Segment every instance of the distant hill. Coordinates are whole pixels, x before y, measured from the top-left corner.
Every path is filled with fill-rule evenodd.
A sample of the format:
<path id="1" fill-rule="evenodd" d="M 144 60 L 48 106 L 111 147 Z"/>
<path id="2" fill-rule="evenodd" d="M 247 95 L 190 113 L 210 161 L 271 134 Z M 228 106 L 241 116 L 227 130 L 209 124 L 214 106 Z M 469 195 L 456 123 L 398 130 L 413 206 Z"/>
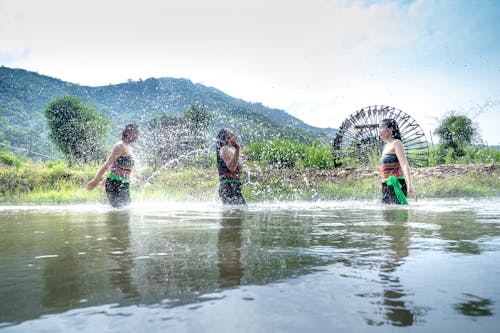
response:
<path id="1" fill-rule="evenodd" d="M 336 130 L 330 128 L 324 129 L 311 126 L 281 110 L 266 107 L 259 103 L 250 103 L 240 99 L 234 98 L 215 88 L 193 83 L 189 79 L 166 78 L 155 78 L 99 87 L 82 86 L 21 69 L 14 69 L 2 66 L 0 70 L 0 119 L 3 125 L 0 129 L 0 143 L 16 147 L 21 147 L 46 154 L 52 153 L 52 147 L 47 137 L 45 119 L 43 113 L 49 103 L 56 98 L 66 96 L 74 96 L 79 98 L 86 104 L 112 121 L 115 126 L 110 134 L 110 141 L 117 138 L 117 131 L 125 123 L 132 120 L 142 124 L 162 115 L 181 115 L 193 103 L 204 107 L 215 116 L 213 132 L 222 127 L 229 127 L 240 133 L 243 141 L 248 142 L 257 138 L 262 139 L 291 138 L 308 141 L 315 139 L 326 140 L 334 136 Z"/>

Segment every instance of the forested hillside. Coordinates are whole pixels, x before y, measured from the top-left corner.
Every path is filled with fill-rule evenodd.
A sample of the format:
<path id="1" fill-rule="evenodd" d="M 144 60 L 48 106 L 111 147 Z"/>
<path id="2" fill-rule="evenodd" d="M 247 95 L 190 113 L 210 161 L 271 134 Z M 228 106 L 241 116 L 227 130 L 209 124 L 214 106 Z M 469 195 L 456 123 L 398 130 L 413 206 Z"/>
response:
<path id="1" fill-rule="evenodd" d="M 110 134 L 110 141 L 116 136 L 116 131 L 124 123 L 132 120 L 142 124 L 163 115 L 179 116 L 193 104 L 201 106 L 214 115 L 214 121 L 211 128 L 214 132 L 219 127 L 230 127 L 241 133 L 242 140 L 248 142 L 256 138 L 262 139 L 287 138 L 303 140 L 326 140 L 334 134 L 334 129 L 322 129 L 310 126 L 282 110 L 268 108 L 259 103 L 250 103 L 230 96 L 215 88 L 193 83 L 189 79 L 166 78 L 155 78 L 99 87 L 82 86 L 21 69 L 0 67 L 0 117 L 2 124 L 0 131 L 0 143 L 48 154 L 52 154 L 52 147 L 47 136 L 46 125 L 43 113 L 49 103 L 56 98 L 74 95 L 114 124 Z"/>

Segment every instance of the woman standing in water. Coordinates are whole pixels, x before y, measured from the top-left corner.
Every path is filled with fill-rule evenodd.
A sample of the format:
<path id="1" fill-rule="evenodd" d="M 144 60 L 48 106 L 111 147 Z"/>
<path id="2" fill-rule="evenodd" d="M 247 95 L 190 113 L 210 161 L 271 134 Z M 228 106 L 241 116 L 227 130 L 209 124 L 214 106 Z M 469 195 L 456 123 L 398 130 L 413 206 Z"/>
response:
<path id="1" fill-rule="evenodd" d="M 223 204 L 244 205 L 246 204 L 241 192 L 241 168 L 239 160 L 239 151 L 240 147 L 237 142 L 238 136 L 229 129 L 221 129 L 218 134 L 216 140 L 216 147 L 217 167 L 220 181 L 219 188 L 219 195 Z"/>
<path id="2" fill-rule="evenodd" d="M 379 130 L 379 137 L 386 142 L 382 155 L 381 161 L 380 174 L 382 182 L 382 203 L 387 204 L 408 204 L 406 198 L 407 192 L 411 193 L 416 202 L 417 194 L 412 184 L 411 173 L 408 161 L 406 157 L 402 140 L 398 125 L 394 119 L 385 119 L 380 123 Z"/>
<path id="3" fill-rule="evenodd" d="M 115 144 L 111 153 L 92 180 L 87 183 L 86 188 L 91 191 L 100 181 L 105 172 L 109 171 L 106 181 L 105 186 L 106 193 L 110 202 L 111 206 L 118 208 L 128 205 L 131 202 L 129 189 L 130 183 L 130 176 L 134 165 L 134 161 L 132 156 L 133 152 L 131 144 L 138 139 L 139 131 L 138 126 L 134 123 L 128 123 L 122 131 L 122 140 Z"/>

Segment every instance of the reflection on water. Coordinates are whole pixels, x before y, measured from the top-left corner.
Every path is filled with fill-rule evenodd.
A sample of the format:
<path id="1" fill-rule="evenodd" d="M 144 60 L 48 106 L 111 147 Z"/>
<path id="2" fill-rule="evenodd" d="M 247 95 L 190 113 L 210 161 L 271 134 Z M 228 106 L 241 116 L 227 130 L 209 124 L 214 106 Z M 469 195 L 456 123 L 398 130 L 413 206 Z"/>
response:
<path id="1" fill-rule="evenodd" d="M 410 307 L 406 299 L 406 292 L 396 272 L 399 266 L 404 263 L 404 258 L 408 256 L 410 243 L 410 228 L 407 223 L 408 221 L 409 210 L 388 208 L 383 210 L 383 217 L 386 224 L 384 228 L 384 233 L 386 236 L 388 244 L 388 252 L 386 256 L 386 262 L 381 265 L 380 270 L 380 276 L 384 290 L 383 294 L 384 298 L 384 308 L 386 312 L 386 316 L 393 325 L 398 326 L 411 326 L 414 322 L 416 313 Z"/>
<path id="2" fill-rule="evenodd" d="M 82 244 L 79 240 L 82 236 L 77 234 L 80 229 L 80 225 L 59 225 L 58 234 L 55 238 L 51 238 L 51 253 L 58 253 L 53 259 L 48 260 L 42 265 L 43 293 L 41 304 L 50 312 L 54 312 L 80 306 L 88 302 L 90 298 L 107 298 L 110 294 L 118 292 L 125 297 L 137 297 L 138 293 L 132 284 L 131 269 L 133 263 L 130 250 L 129 211 L 110 211 L 102 214 L 102 224 L 97 227 L 93 225 L 87 225 L 91 235 L 85 234 L 83 238 L 89 240 Z M 106 257 L 98 256 L 92 259 L 88 257 L 94 257 L 94 251 L 98 253 L 105 253 Z M 57 230 L 50 230 L 45 233 L 52 233 Z"/>
<path id="3" fill-rule="evenodd" d="M 223 209 L 221 220 L 221 226 L 218 235 L 218 247 L 219 263 L 220 285 L 221 288 L 236 286 L 240 284 L 243 276 L 244 270 L 241 263 L 241 251 L 242 245 L 241 232 L 244 210 L 235 208 L 233 209 Z"/>
<path id="4" fill-rule="evenodd" d="M 493 303 L 491 300 L 482 298 L 474 295 L 468 294 L 463 294 L 468 301 L 460 303 L 455 306 L 456 310 L 465 315 L 474 317 L 481 316 L 493 316 L 492 307 Z"/>
<path id="5" fill-rule="evenodd" d="M 115 261 L 114 267 L 109 270 L 110 279 L 111 285 L 115 286 L 126 298 L 137 298 L 139 293 L 133 284 L 132 277 L 132 272 L 133 262 L 130 238 L 130 227 L 129 229 L 130 212 L 127 210 L 119 211 L 111 211 L 106 213 L 105 227 L 107 232 L 106 234 L 110 244 L 110 258 Z"/>
<path id="6" fill-rule="evenodd" d="M 478 202 L 430 201 L 406 207 L 388 207 L 369 202 L 268 203 L 235 209 L 209 204 L 163 204 L 137 205 L 127 210 L 114 210 L 99 206 L 45 207 L 0 207 L 0 328 L 10 331 L 26 331 L 34 322 L 49 331 L 56 327 L 75 328 L 75 317 L 83 327 L 104 313 L 103 325 L 123 331 L 136 321 L 151 323 L 151 330 L 174 329 L 178 331 L 222 331 L 233 330 L 249 320 L 257 331 L 329 331 L 336 327 L 346 332 L 371 331 L 410 327 L 415 331 L 470 331 L 493 332 L 500 323 L 500 288 L 498 284 L 500 251 L 500 215 L 497 198 Z M 214 325 L 215 319 L 224 315 L 221 320 L 226 326 Z"/>

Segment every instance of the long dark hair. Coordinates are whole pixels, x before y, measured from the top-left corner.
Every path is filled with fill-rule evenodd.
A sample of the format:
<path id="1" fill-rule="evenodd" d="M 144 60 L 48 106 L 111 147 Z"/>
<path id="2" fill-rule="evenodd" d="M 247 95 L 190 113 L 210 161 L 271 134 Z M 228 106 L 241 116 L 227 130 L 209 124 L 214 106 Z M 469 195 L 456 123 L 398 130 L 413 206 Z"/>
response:
<path id="1" fill-rule="evenodd" d="M 123 141 L 129 141 L 128 139 L 131 134 L 135 132 L 138 132 L 139 128 L 137 124 L 131 122 L 131 123 L 126 124 L 122 131 L 121 135 Z"/>
<path id="2" fill-rule="evenodd" d="M 217 152 L 224 146 L 228 144 L 228 140 L 229 134 L 227 129 L 225 127 L 218 132 L 216 139 L 216 148 Z"/>
<path id="3" fill-rule="evenodd" d="M 392 138 L 402 140 L 401 134 L 399 128 L 396 121 L 393 119 L 385 119 L 381 121 L 389 128 L 392 128 L 392 132 L 391 134 Z"/>

